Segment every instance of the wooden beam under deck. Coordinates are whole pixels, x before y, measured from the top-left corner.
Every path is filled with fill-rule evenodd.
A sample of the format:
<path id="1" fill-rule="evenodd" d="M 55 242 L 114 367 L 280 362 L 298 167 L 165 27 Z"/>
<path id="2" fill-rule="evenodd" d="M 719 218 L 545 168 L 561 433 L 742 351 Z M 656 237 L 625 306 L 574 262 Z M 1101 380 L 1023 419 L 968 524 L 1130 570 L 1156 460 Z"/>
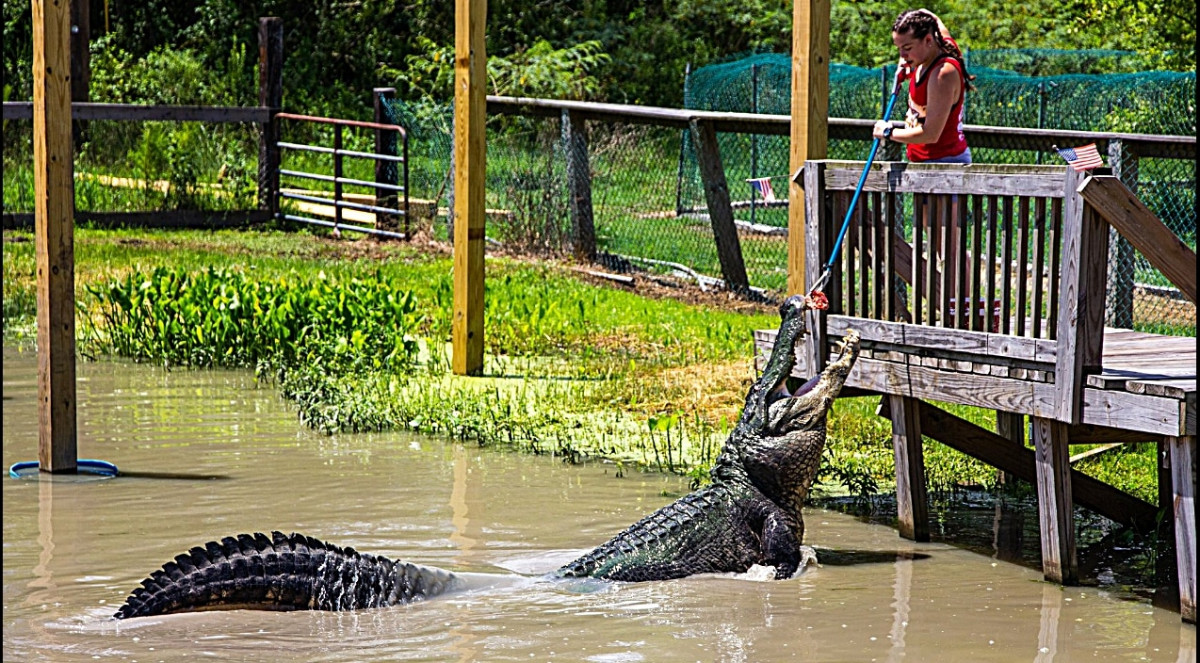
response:
<path id="1" fill-rule="evenodd" d="M 917 408 L 919 415 L 918 424 L 923 435 L 1028 482 L 1035 483 L 1037 474 L 1037 460 L 1033 450 L 1015 445 L 1005 438 L 928 403 L 921 402 Z M 1077 470 L 1070 470 L 1070 479 L 1074 502 L 1119 523 L 1145 529 L 1152 528 L 1157 520 L 1157 507 L 1106 484 Z M 891 418 L 890 404 L 885 401 L 878 410 L 881 416 Z"/>

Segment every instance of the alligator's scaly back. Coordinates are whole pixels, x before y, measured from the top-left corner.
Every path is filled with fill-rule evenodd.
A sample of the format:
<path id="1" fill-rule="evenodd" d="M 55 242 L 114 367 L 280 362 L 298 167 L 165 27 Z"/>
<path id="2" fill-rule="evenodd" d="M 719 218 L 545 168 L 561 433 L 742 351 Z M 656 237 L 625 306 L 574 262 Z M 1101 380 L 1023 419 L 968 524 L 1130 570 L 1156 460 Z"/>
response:
<path id="1" fill-rule="evenodd" d="M 229 537 L 183 553 L 144 580 L 113 617 L 120 619 L 183 612 L 226 609 L 291 610 L 345 610 L 402 604 L 442 594 L 457 585 L 457 578 L 447 571 L 400 562 L 328 544 L 308 536 L 273 532 L 271 539 L 261 533 Z"/>

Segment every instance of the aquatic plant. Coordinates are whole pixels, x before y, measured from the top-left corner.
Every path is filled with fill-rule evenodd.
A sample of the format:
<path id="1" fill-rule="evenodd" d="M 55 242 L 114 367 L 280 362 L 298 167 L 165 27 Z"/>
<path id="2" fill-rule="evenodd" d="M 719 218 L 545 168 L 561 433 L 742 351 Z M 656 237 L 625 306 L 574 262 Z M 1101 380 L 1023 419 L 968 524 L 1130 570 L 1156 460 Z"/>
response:
<path id="1" fill-rule="evenodd" d="M 335 374 L 359 368 L 396 369 L 411 364 L 417 345 L 413 333 L 422 321 L 411 294 L 383 278 L 337 280 L 321 272 L 313 279 L 295 273 L 262 279 L 249 277 L 242 271 L 210 267 L 198 273 L 158 266 L 146 275 L 137 271 L 103 285 L 85 284 L 85 291 L 97 301 L 95 316 L 84 317 L 84 338 L 98 352 L 185 366 L 255 366 L 263 362 L 281 369 L 298 365 L 319 366 Z"/>

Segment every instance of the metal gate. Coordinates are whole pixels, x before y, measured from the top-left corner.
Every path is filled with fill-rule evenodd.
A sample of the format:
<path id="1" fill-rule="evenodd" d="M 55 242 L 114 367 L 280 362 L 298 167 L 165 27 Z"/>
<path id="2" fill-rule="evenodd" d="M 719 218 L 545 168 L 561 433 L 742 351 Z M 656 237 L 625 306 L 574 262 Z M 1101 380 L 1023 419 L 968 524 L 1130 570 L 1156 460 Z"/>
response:
<path id="1" fill-rule="evenodd" d="M 412 235 L 409 226 L 409 199 L 408 136 L 404 126 L 285 113 L 277 113 L 274 117 L 278 120 L 333 125 L 332 146 L 280 141 L 280 176 L 321 183 L 313 188 L 297 188 L 280 185 L 276 191 L 276 218 L 302 223 L 333 228 L 339 233 L 344 230 L 406 240 Z M 332 175 L 316 171 L 325 169 L 317 165 L 308 165 L 303 169 L 284 169 L 284 150 L 331 155 L 332 161 Z M 375 135 L 375 151 L 369 152 L 347 149 L 343 146 L 346 128 L 372 130 Z M 374 181 L 346 176 L 346 158 L 368 160 L 374 163 Z M 354 189 L 368 189 L 371 193 L 347 192 L 346 187 Z M 284 208 L 284 200 L 291 202 Z"/>

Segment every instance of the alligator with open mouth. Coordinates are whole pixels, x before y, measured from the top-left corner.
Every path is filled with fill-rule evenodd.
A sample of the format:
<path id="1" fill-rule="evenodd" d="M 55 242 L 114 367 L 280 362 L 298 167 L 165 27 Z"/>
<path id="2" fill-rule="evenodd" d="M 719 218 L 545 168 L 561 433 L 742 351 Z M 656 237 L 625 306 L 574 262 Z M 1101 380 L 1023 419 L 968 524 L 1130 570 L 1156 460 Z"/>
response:
<path id="1" fill-rule="evenodd" d="M 816 474 L 825 443 L 827 414 L 858 357 L 859 336 L 851 330 L 843 338 L 838 359 L 792 393 L 787 385 L 795 363 L 795 343 L 804 331 L 809 299 L 793 295 L 781 305 L 782 320 L 776 342 L 761 376 L 751 385 L 742 414 L 711 471 L 711 483 L 654 512 L 605 543 L 550 574 L 557 578 L 596 578 L 619 581 L 665 580 L 703 573 L 742 573 L 754 566 L 774 567 L 776 578 L 789 578 L 804 564 L 802 507 Z M 180 555 L 144 580 L 114 616 L 119 619 L 192 611 L 237 609 L 284 610 L 345 610 L 382 607 L 427 599 L 463 586 L 462 577 L 446 570 L 398 561 L 337 546 L 304 535 L 275 533 L 224 538 Z"/>

